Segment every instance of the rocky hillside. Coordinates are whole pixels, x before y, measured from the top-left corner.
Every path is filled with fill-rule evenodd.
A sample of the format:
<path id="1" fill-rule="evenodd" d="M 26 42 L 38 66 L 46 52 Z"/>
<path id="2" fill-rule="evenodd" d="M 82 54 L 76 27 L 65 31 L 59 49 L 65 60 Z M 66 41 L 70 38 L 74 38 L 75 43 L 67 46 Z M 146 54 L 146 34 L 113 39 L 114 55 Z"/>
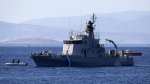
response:
<path id="1" fill-rule="evenodd" d="M 24 38 L 22 39 L 11 40 L 5 41 L 0 42 L 0 44 L 61 44 L 61 42 L 54 40 L 41 38 Z"/>

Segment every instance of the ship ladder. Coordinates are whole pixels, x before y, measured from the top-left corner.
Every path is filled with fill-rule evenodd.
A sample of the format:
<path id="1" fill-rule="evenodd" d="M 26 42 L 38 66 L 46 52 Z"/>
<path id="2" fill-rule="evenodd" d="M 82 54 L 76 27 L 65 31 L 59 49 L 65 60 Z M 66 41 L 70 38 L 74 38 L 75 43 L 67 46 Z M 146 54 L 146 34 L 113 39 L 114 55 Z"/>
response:
<path id="1" fill-rule="evenodd" d="M 71 61 L 69 57 L 68 56 L 67 54 L 66 56 L 67 58 L 69 63 L 69 67 L 71 67 Z"/>

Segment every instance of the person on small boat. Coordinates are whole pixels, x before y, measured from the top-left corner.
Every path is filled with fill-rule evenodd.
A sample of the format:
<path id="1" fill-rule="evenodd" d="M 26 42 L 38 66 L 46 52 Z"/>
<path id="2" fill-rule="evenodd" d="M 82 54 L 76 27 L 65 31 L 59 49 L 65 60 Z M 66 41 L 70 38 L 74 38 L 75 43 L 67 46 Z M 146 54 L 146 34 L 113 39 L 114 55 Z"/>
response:
<path id="1" fill-rule="evenodd" d="M 20 61 L 18 59 L 17 63 L 19 64 Z"/>
<path id="2" fill-rule="evenodd" d="M 13 63 L 16 61 L 13 59 L 12 62 Z"/>

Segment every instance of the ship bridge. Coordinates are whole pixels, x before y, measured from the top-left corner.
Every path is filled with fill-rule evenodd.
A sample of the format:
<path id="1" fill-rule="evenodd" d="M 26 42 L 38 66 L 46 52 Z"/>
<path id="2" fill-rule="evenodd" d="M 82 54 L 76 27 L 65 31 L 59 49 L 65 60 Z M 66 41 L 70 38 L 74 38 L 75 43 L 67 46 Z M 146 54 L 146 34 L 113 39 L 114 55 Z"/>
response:
<path id="1" fill-rule="evenodd" d="M 82 40 L 64 40 L 64 42 L 63 40 L 64 44 L 82 44 Z"/>
<path id="2" fill-rule="evenodd" d="M 75 31 L 71 30 L 71 32 L 69 32 L 70 41 L 71 40 L 77 40 L 88 39 L 88 33 L 85 31 Z M 93 39 L 99 39 L 99 32 L 94 32 L 92 40 Z"/>

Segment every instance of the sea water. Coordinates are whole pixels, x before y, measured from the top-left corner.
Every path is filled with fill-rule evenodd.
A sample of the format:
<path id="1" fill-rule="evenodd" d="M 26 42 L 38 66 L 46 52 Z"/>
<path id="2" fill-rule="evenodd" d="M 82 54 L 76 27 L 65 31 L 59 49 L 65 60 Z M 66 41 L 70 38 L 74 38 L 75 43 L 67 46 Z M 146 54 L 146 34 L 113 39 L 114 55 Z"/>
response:
<path id="1" fill-rule="evenodd" d="M 124 50 L 129 49 L 133 51 L 134 52 L 142 52 L 143 56 L 134 57 L 134 66 L 121 66 L 117 67 L 111 66 L 113 67 L 36 67 L 36 65 L 32 59 L 30 57 L 30 53 L 35 52 L 48 51 L 52 51 L 53 53 L 57 53 L 61 54 L 62 52 L 62 45 L 54 45 L 56 46 L 48 45 L 0 45 L 0 84 L 150 84 L 150 46 L 148 45 L 139 45 L 135 46 L 129 45 L 124 45 L 118 46 L 119 50 Z M 5 63 L 8 62 L 12 62 L 13 58 L 17 63 L 17 60 L 24 61 L 28 62 L 28 66 L 6 66 Z M 111 50 L 115 48 L 111 46 L 106 46 L 106 51 L 111 49 Z"/>

